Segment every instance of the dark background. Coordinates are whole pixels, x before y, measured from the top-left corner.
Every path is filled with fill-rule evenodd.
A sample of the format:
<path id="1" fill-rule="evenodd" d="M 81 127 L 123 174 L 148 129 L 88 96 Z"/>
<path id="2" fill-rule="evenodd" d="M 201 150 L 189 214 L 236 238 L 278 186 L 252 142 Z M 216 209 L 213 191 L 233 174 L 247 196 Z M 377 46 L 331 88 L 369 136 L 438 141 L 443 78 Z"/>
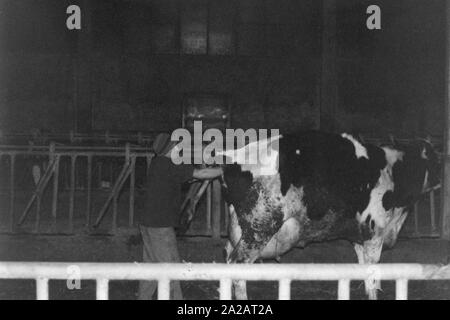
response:
<path id="1" fill-rule="evenodd" d="M 390 133 L 406 136 L 429 134 L 441 135 L 443 130 L 445 45 L 444 0 L 336 0 L 335 52 L 323 51 L 324 23 L 329 17 L 324 16 L 324 2 L 315 0 L 100 0 L 0 0 L 0 126 L 3 133 L 30 133 L 37 129 L 53 133 L 66 133 L 72 130 L 83 133 L 99 132 L 109 130 L 113 132 L 171 130 L 181 125 L 181 106 L 184 95 L 197 92 L 230 96 L 232 127 L 280 128 L 290 130 L 317 127 L 327 130 L 357 132 L 380 136 Z M 369 31 L 366 27 L 366 7 L 376 3 L 382 10 L 382 30 Z M 66 29 L 66 7 L 71 4 L 79 4 L 82 15 L 82 31 Z M 323 79 L 324 71 L 338 87 L 332 110 L 323 107 Z M 335 71 L 323 70 L 323 58 L 335 65 Z"/>

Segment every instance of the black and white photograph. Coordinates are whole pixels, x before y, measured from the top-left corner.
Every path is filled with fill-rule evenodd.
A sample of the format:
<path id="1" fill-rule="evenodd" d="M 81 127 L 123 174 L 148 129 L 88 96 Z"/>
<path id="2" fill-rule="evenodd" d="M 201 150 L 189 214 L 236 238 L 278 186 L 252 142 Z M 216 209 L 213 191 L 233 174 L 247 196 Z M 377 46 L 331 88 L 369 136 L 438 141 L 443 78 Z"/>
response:
<path id="1" fill-rule="evenodd" d="M 0 0 L 0 300 L 156 300 L 147 306 L 165 308 L 166 318 L 281 317 L 282 307 L 295 300 L 450 300 L 450 1 L 439 0 Z"/>

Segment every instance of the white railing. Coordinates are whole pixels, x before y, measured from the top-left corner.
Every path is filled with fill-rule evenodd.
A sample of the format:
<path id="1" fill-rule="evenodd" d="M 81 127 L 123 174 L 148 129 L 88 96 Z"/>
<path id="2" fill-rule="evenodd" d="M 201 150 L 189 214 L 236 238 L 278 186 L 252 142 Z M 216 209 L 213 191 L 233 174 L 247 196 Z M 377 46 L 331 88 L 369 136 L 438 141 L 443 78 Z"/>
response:
<path id="1" fill-rule="evenodd" d="M 79 270 L 79 280 L 96 280 L 97 286 L 96 298 L 100 300 L 108 300 L 109 280 L 158 280 L 158 299 L 165 300 L 169 299 L 170 291 L 170 280 L 185 280 L 220 281 L 220 300 L 231 300 L 231 292 L 232 280 L 271 281 L 279 281 L 279 300 L 289 300 L 291 293 L 291 281 L 338 281 L 338 299 L 347 301 L 350 297 L 350 281 L 371 279 L 388 280 L 396 280 L 396 300 L 407 300 L 408 292 L 408 280 L 450 280 L 450 266 L 446 266 L 411 264 L 387 264 L 369 265 L 347 264 L 237 264 L 232 265 L 211 263 L 203 264 L 160 264 L 126 263 L 68 263 L 28 262 L 0 262 L 0 279 L 36 279 L 37 299 L 47 300 L 49 296 L 48 291 L 48 279 L 57 279 L 61 280 L 73 278 L 72 270 L 75 265 Z"/>

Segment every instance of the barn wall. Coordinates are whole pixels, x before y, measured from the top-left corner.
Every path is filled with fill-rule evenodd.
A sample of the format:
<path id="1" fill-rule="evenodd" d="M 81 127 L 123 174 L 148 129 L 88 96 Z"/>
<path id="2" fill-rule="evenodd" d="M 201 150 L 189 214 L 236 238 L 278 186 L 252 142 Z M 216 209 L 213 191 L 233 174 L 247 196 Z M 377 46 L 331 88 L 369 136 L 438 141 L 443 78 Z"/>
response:
<path id="1" fill-rule="evenodd" d="M 401 135 L 428 134 L 442 135 L 443 130 L 445 51 L 445 16 L 442 14 L 445 0 L 401 0 L 395 1 L 381 0 L 376 2 L 365 0 L 338 0 L 338 42 L 339 46 L 338 61 L 340 89 L 339 94 L 339 113 L 337 117 L 341 129 L 346 127 L 361 132 L 397 133 Z M 357 13 L 363 13 L 370 4 L 377 4 L 381 9 L 382 30 L 370 31 L 366 29 L 366 16 Z"/>
<path id="2" fill-rule="evenodd" d="M 90 58 L 88 66 L 77 65 L 79 31 L 70 31 L 65 28 L 66 9 L 69 4 L 79 4 L 83 8 L 83 1 L 39 0 L 6 0 L 1 2 L 1 11 L 5 13 L 0 21 L 0 81 L 0 127 L 4 132 L 29 132 L 35 129 L 53 132 L 67 132 L 77 126 L 82 131 L 145 131 L 174 129 L 181 124 L 181 100 L 184 93 L 201 91 L 226 93 L 232 97 L 232 124 L 236 127 L 267 127 L 293 130 L 317 126 L 317 115 L 319 111 L 318 90 L 320 70 L 320 27 L 321 5 L 319 1 L 281 1 L 274 5 L 268 0 L 270 33 L 253 35 L 272 38 L 259 53 L 243 54 L 155 54 L 151 36 L 153 13 L 148 1 L 121 1 L 91 0 L 89 9 L 92 22 L 90 32 L 91 49 L 85 49 Z M 338 106 L 334 127 L 338 130 L 369 132 L 383 134 L 390 132 L 403 134 L 426 132 L 438 134 L 442 131 L 443 82 L 444 72 L 443 64 L 444 50 L 442 46 L 444 18 L 440 15 L 444 0 L 419 0 L 377 1 L 383 9 L 382 22 L 383 30 L 370 32 L 365 27 L 365 9 L 370 2 L 363 0 L 338 0 L 337 33 Z M 281 27 L 291 12 L 298 14 L 293 31 L 287 35 Z M 87 80 L 89 90 L 78 90 Z M 251 36 L 239 40 L 251 42 Z M 83 105 L 74 111 L 81 100 Z M 81 77 L 84 71 L 89 77 Z"/>

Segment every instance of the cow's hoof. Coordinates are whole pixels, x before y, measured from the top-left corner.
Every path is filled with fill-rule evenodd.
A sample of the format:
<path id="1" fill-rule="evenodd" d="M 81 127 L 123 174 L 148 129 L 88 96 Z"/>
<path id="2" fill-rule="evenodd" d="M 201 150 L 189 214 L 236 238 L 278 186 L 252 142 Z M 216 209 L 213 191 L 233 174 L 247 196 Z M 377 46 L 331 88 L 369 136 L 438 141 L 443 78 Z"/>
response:
<path id="1" fill-rule="evenodd" d="M 378 290 L 376 289 L 370 289 L 370 291 L 369 289 L 367 293 L 368 295 L 368 299 L 371 300 L 377 300 L 377 294 Z"/>

